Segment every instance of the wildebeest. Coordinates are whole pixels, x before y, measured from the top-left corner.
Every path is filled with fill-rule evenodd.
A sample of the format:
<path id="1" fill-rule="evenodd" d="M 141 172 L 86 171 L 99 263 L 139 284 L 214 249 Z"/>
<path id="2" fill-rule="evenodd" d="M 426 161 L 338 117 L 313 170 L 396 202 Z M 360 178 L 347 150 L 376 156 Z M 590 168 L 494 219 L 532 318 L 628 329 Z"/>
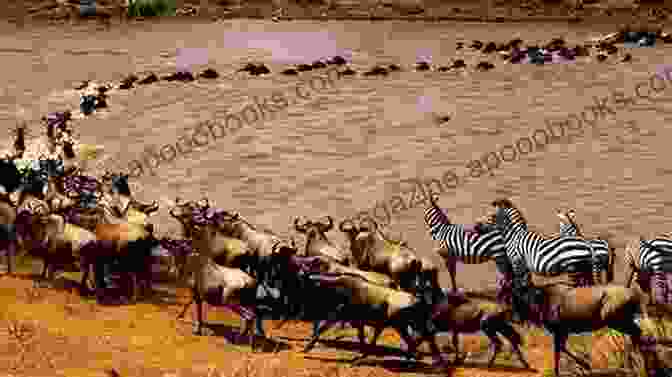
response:
<path id="1" fill-rule="evenodd" d="M 210 262 L 216 264 L 212 257 L 214 252 L 222 246 L 220 224 L 213 222 L 207 222 L 194 225 L 192 235 L 192 243 L 197 255 L 198 265 L 197 263 L 196 273 L 205 274 L 204 270 Z M 276 288 L 265 284 L 257 284 L 256 287 L 265 288 L 266 292 L 259 292 L 255 290 L 254 300 L 254 316 L 256 320 L 256 335 L 265 337 L 262 321 L 263 313 L 258 303 L 263 300 L 267 302 L 267 308 L 273 312 L 273 306 L 280 306 L 287 301 Z M 266 279 L 264 272 L 257 263 L 255 271 L 261 279 L 250 276 L 255 279 L 255 282 L 264 283 L 262 279 Z M 286 256 L 288 254 L 278 253 L 271 253 L 267 257 L 272 263 L 274 258 Z M 247 323 L 245 327 L 246 331 L 250 328 L 249 324 L 253 318 L 244 318 Z M 199 284 L 197 281 L 196 285 L 198 289 Z M 219 271 L 224 271 L 218 268 Z"/>
<path id="2" fill-rule="evenodd" d="M 645 305 L 646 299 L 642 293 L 634 289 L 613 285 L 606 285 L 574 288 L 563 284 L 553 284 L 540 287 L 532 286 L 517 286 L 514 294 L 522 299 L 521 310 L 527 311 L 523 316 L 546 329 L 553 335 L 554 347 L 554 374 L 559 377 L 559 365 L 560 353 L 564 352 L 585 369 L 590 370 L 590 364 L 570 353 L 566 346 L 569 334 L 597 330 L 607 326 L 630 336 L 635 347 L 642 351 L 649 376 L 657 375 L 662 369 L 655 351 L 656 339 L 652 336 L 644 336 L 638 316 L 648 320 Z"/>
<path id="3" fill-rule="evenodd" d="M 351 257 L 350 253 L 342 248 L 337 246 L 326 237 L 326 233 L 333 229 L 333 219 L 329 216 L 327 216 L 328 223 L 325 223 L 317 221 L 315 222 L 307 220 L 300 224 L 298 217 L 294 221 L 294 226 L 296 231 L 306 235 L 305 256 L 323 256 L 333 261 L 346 266 L 350 265 L 350 261 Z"/>
<path id="4" fill-rule="evenodd" d="M 324 292 L 327 298 L 330 293 L 342 296 L 341 300 L 332 300 L 322 309 L 330 309 L 325 314 L 329 320 L 323 323 L 306 346 L 303 352 L 309 352 L 319 340 L 319 336 L 331 327 L 338 321 L 347 321 L 354 325 L 358 330 L 360 342 L 364 344 L 363 325 L 375 327 L 372 345 L 386 327 L 392 327 L 396 329 L 404 342 L 411 347 L 403 352 L 410 358 L 415 358 L 415 346 L 408 332 L 408 325 L 424 334 L 431 306 L 412 294 L 373 284 L 356 275 L 342 274 L 310 274 L 307 278 L 317 281 L 322 288 L 318 292 Z M 364 350 L 362 358 L 367 356 L 370 351 Z"/>
<path id="5" fill-rule="evenodd" d="M 415 253 L 402 242 L 393 241 L 384 236 L 378 228 L 377 223 L 370 218 L 356 226 L 352 221 L 345 220 L 339 224 L 339 229 L 347 235 L 349 240 L 354 263 L 361 269 L 386 274 L 398 282 L 403 289 L 412 289 L 417 286 L 419 277 L 422 270 L 422 263 Z"/>
<path id="6" fill-rule="evenodd" d="M 453 331 L 452 343 L 456 354 L 455 363 L 463 360 L 459 354 L 459 333 L 472 333 L 482 331 L 489 338 L 491 355 L 488 363 L 488 367 L 492 366 L 497 355 L 501 350 L 502 344 L 497 335 L 502 334 L 510 343 L 514 351 L 525 368 L 529 368 L 529 364 L 521 352 L 519 346 L 523 344 L 523 339 L 511 324 L 511 308 L 503 305 L 468 299 L 461 293 L 446 292 L 446 296 L 432 308 L 432 318 L 434 329 L 440 332 Z M 436 361 L 442 361 L 440 355 L 434 354 Z"/>
<path id="7" fill-rule="evenodd" d="M 256 280 L 252 277 L 239 269 L 226 267 L 216 264 L 206 253 L 191 253 L 187 258 L 187 263 L 185 267 L 188 273 L 184 277 L 191 288 L 193 293 L 193 299 L 196 303 L 196 316 L 197 320 L 192 331 L 197 335 L 204 335 L 203 328 L 205 321 L 202 302 L 204 301 L 211 305 L 220 306 L 225 306 L 240 314 L 246 324 L 255 317 L 252 309 L 246 306 L 253 304 L 256 293 Z"/>
<path id="8" fill-rule="evenodd" d="M 12 261 L 12 257 L 16 254 L 17 244 L 16 225 L 15 227 L 16 217 L 16 209 L 10 195 L 20 188 L 20 174 L 12 159 L 0 159 L 0 250 L 6 250 L 7 273 L 11 274 L 13 270 Z"/>

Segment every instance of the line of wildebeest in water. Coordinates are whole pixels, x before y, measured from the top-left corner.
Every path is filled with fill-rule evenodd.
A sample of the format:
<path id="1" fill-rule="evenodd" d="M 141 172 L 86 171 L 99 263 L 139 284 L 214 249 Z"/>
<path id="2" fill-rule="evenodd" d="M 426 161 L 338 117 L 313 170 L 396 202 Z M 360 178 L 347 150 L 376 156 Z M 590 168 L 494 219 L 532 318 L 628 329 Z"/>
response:
<path id="1" fill-rule="evenodd" d="M 672 36 L 659 31 L 650 32 L 620 31 L 600 40 L 576 45 L 571 48 L 563 38 L 555 38 L 541 46 L 536 44 L 523 46 L 524 41 L 518 37 L 502 44 L 492 41 L 485 43 L 476 39 L 467 47 L 464 42 L 457 42 L 456 50 L 467 48 L 489 55 L 497 53 L 503 61 L 515 64 L 528 63 L 540 65 L 552 63 L 575 61 L 577 57 L 589 57 L 592 49 L 596 52 L 595 59 L 600 62 L 606 61 L 609 55 L 615 55 L 620 50 L 615 44 L 633 41 L 645 46 L 652 46 L 657 38 L 666 43 L 672 43 Z M 83 114 L 88 115 L 97 109 L 108 107 L 106 92 L 112 89 L 128 90 L 137 85 L 147 85 L 161 81 L 176 82 L 191 82 L 199 79 L 216 79 L 221 76 L 215 69 L 208 68 L 195 75 L 189 71 L 180 71 L 160 77 L 151 71 L 142 78 L 134 74 L 130 74 L 115 85 L 100 85 L 95 88 L 96 94 L 89 90 L 87 94 L 82 95 L 80 107 Z M 283 75 L 298 75 L 303 72 L 318 70 L 331 66 L 346 66 L 339 72 L 339 76 L 352 76 L 358 73 L 348 65 L 348 60 L 339 55 L 324 60 L 302 63 L 279 71 Z M 467 65 L 463 59 L 454 59 L 450 65 L 433 66 L 429 61 L 418 61 L 413 68 L 417 71 L 429 71 L 448 72 L 466 69 Z M 394 72 L 402 71 L 402 67 L 396 64 L 374 65 L 361 75 L 366 76 L 386 76 Z M 270 68 L 262 63 L 248 63 L 236 72 L 246 72 L 254 77 L 271 74 Z M 486 71 L 495 68 L 493 63 L 481 60 L 474 68 L 478 71 Z M 624 62 L 631 62 L 633 57 L 630 53 L 625 53 L 619 61 Z M 83 81 L 75 90 L 89 89 L 90 81 Z"/>
<path id="2" fill-rule="evenodd" d="M 0 161 L 0 182 L 5 189 L 0 201 L 0 215 L 4 217 L 3 237 L 11 274 L 11 255 L 24 252 L 44 260 L 41 279 L 53 279 L 56 270 L 73 266 L 82 272 L 81 291 L 85 296 L 93 288 L 101 305 L 113 302 L 116 295 L 125 295 L 131 302 L 151 291 L 156 259 L 168 258 L 176 267 L 176 279 L 191 288 L 192 298 L 180 315 L 195 302 L 194 334 L 204 335 L 207 328 L 202 303 L 226 307 L 242 315 L 244 334 L 249 333 L 254 321 L 255 335 L 265 339 L 263 318 L 313 320 L 313 336 L 304 349 L 308 353 L 325 331 L 340 322 L 356 327 L 361 345 L 366 345 L 364 326 L 375 328 L 370 344 L 374 346 L 383 329 L 391 326 L 400 334 L 402 352 L 408 359 L 416 359 L 418 345 L 427 340 L 439 366 L 446 363 L 435 341 L 435 334 L 452 330 L 456 364 L 465 358 L 458 351 L 458 333 L 482 332 L 489 338 L 491 354 L 487 365 L 492 366 L 503 345 L 498 334 L 508 339 L 524 368 L 530 368 L 521 351 L 522 337 L 512 324 L 525 321 L 551 331 L 555 344 L 555 372 L 559 374 L 559 355 L 564 351 L 586 369 L 590 364 L 570 354 L 565 345 L 569 334 L 609 327 L 630 335 L 636 348 L 642 352 L 650 376 L 670 376 L 655 353 L 656 346 L 672 342 L 652 336 L 646 306 L 648 299 L 643 290 L 601 282 L 604 268 L 613 278 L 613 255 L 606 240 L 581 237 L 572 211 L 561 213 L 561 234 L 547 237 L 527 230 L 526 219 L 508 199 L 493 202 L 494 213 L 470 225 L 453 224 L 433 198 L 424 215 L 431 237 L 442 242 L 440 254 L 449 266 L 454 290 L 442 289 L 438 282 L 438 267 L 404 242 L 387 237 L 372 218 L 339 221 L 337 228 L 349 238 L 349 248 L 339 246 L 326 235 L 336 226 L 330 215 L 323 221 L 295 218 L 294 229 L 306 237 L 305 248 L 300 252 L 293 237 L 286 238 L 253 224 L 237 213 L 215 208 L 206 198 L 196 201 L 174 200 L 168 212 L 181 226 L 183 238 L 156 237 L 149 217 L 160 209 L 158 203 L 143 203 L 132 197 L 127 176 L 108 172 L 100 178 L 80 174 L 76 165 L 69 164 L 73 153 L 65 153 L 61 159 L 41 160 L 27 172 L 17 168 L 22 146 L 17 139 L 17 153 Z M 455 287 L 455 262 L 472 263 L 496 262 L 498 273 L 497 303 L 485 303 L 467 297 Z M 628 245 L 628 253 L 640 255 L 668 251 L 660 239 Z M 539 284 L 531 273 L 554 276 L 563 271 L 582 279 L 557 279 Z M 606 244 L 607 264 L 603 263 L 600 246 Z M 363 347 L 361 358 L 371 353 L 371 347 Z M 588 281 L 588 286 L 576 285 L 574 281 Z M 632 266 L 645 269 L 637 259 Z M 109 282 L 116 276 L 117 290 Z"/>

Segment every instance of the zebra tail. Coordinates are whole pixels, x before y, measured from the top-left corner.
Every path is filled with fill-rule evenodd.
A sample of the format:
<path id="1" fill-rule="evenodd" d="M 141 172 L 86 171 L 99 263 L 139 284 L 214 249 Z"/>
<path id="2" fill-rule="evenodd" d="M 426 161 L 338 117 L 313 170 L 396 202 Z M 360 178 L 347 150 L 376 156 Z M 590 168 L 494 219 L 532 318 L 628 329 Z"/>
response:
<path id="1" fill-rule="evenodd" d="M 615 248 L 609 247 L 609 261 L 607 271 L 607 282 L 608 284 L 613 282 L 614 278 L 614 269 L 616 256 L 615 252 Z"/>

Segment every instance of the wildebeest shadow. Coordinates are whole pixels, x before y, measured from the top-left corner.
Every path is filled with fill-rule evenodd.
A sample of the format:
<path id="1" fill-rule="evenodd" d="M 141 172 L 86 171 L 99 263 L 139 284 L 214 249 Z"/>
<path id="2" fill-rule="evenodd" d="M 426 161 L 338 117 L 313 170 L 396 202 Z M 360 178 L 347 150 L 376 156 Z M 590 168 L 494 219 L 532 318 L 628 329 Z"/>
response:
<path id="1" fill-rule="evenodd" d="M 440 375 L 449 377 L 453 376 L 454 372 L 453 368 L 445 368 L 432 366 L 431 364 L 420 360 L 416 361 L 409 361 L 399 357 L 387 357 L 380 359 L 375 359 L 369 358 L 358 360 L 353 363 L 353 359 L 331 359 L 320 357 L 303 356 L 307 359 L 316 360 L 327 363 L 337 363 L 352 364 L 355 366 L 369 366 L 382 368 L 394 373 L 419 373 L 429 375 Z"/>
<path id="2" fill-rule="evenodd" d="M 481 369 L 489 371 L 502 372 L 538 372 L 538 370 L 531 368 L 526 368 L 519 364 L 519 366 L 509 365 L 501 365 L 504 363 L 518 363 L 518 361 L 507 361 L 495 360 L 494 364 L 490 367 L 488 367 L 487 360 L 482 361 L 475 360 L 471 361 L 465 361 L 459 364 L 453 366 L 468 369 Z"/>
<path id="3" fill-rule="evenodd" d="M 230 344 L 240 346 L 255 346 L 256 351 L 265 352 L 276 352 L 291 349 L 291 346 L 287 343 L 279 341 L 275 338 L 268 338 L 264 339 L 253 335 L 242 335 L 239 328 L 237 327 L 219 323 L 208 323 L 207 325 L 208 329 L 212 331 L 212 335 L 222 337 Z"/>
<path id="4" fill-rule="evenodd" d="M 327 347 L 345 351 L 362 353 L 366 351 L 370 356 L 398 356 L 402 355 L 400 348 L 377 344 L 373 346 L 369 344 L 364 345 L 360 345 L 359 340 L 353 341 L 347 341 L 332 339 L 325 339 L 320 341 L 317 343 Z M 306 343 L 311 339 L 305 339 Z"/>

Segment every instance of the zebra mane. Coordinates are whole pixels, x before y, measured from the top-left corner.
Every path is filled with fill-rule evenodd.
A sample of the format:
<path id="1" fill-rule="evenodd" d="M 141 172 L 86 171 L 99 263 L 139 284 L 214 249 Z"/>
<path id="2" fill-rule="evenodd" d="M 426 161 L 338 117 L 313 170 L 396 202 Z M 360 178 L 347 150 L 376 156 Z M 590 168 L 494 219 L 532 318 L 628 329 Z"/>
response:
<path id="1" fill-rule="evenodd" d="M 452 225 L 452 224 L 446 213 L 443 210 L 435 201 L 434 198 L 430 198 L 430 204 L 435 210 L 432 217 L 440 222 L 444 224 Z M 430 219 L 426 210 L 425 218 L 426 222 L 430 224 Z"/>

